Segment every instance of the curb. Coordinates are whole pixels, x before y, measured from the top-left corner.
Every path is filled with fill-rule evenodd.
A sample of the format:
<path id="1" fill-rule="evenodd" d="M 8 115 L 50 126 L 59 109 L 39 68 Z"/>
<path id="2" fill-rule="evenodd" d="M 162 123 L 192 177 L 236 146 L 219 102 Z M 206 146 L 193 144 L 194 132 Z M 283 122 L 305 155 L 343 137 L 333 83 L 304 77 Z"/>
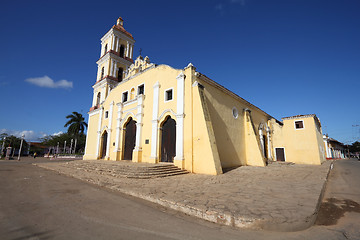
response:
<path id="1" fill-rule="evenodd" d="M 320 206 L 323 200 L 324 195 L 326 188 L 330 173 L 334 166 L 334 161 L 336 160 L 332 160 L 327 173 L 326 178 L 322 187 L 322 189 L 319 196 L 315 211 L 313 215 L 312 214 L 311 227 L 314 224 L 317 218 Z"/>

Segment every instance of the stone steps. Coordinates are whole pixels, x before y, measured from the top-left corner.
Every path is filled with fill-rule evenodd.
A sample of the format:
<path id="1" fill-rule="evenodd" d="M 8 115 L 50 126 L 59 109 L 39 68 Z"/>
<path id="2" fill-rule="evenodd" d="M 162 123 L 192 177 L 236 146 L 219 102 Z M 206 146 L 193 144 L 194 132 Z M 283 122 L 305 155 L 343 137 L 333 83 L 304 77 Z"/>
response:
<path id="1" fill-rule="evenodd" d="M 86 165 L 78 164 L 76 168 L 91 172 L 96 172 L 103 175 L 107 175 L 115 177 L 124 177 L 129 178 L 144 179 L 165 177 L 178 175 L 190 173 L 188 171 L 180 169 L 172 164 L 157 164 L 145 166 L 141 165 L 140 166 L 135 163 L 134 164 L 124 165 L 120 164 L 102 165 Z"/>

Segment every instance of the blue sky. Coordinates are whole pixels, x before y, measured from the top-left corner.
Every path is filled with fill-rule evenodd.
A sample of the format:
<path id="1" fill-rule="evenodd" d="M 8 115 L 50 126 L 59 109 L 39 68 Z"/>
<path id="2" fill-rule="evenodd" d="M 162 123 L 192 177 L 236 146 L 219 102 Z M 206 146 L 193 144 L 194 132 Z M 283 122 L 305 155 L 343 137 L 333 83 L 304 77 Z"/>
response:
<path id="1" fill-rule="evenodd" d="M 323 132 L 340 141 L 350 143 L 360 138 L 360 119 L 359 103 L 360 71 L 360 0 L 258 0 L 144 1 L 140 0 L 126 1 L 80 1 L 74 0 L 20 1 L 14 0 L 2 2 L 0 10 L 0 99 L 1 103 L 0 131 L 18 135 L 25 133 L 27 140 L 35 140 L 39 137 L 67 131 L 64 127 L 67 115 L 76 110 L 86 117 L 92 101 L 92 86 L 96 81 L 97 61 L 100 54 L 100 39 L 112 26 L 119 16 L 123 17 L 125 29 L 133 34 L 136 41 L 134 58 L 143 49 L 142 55 L 149 56 L 151 61 L 158 64 L 167 64 L 176 68 L 184 68 L 190 62 L 201 72 L 278 119 L 292 115 L 316 113 L 322 122 Z"/>

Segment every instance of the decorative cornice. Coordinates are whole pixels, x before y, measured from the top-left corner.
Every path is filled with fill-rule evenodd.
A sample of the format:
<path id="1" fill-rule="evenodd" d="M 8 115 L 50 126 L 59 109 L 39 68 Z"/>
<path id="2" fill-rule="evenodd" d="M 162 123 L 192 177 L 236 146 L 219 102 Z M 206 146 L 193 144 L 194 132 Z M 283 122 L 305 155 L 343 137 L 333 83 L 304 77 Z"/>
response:
<path id="1" fill-rule="evenodd" d="M 299 115 L 287 117 L 282 118 L 282 120 L 296 119 L 303 118 L 316 117 L 316 115 L 314 114 L 308 114 L 304 115 Z"/>
<path id="2" fill-rule="evenodd" d="M 192 63 L 190 63 L 183 69 L 192 68 L 196 69 Z"/>
<path id="3" fill-rule="evenodd" d="M 128 41 L 133 44 L 135 43 L 135 40 L 132 38 L 131 38 L 122 32 L 117 29 L 116 30 L 115 32 L 113 28 L 112 28 L 100 39 L 102 43 L 106 40 L 112 35 L 114 35 L 127 41 Z"/>
<path id="4" fill-rule="evenodd" d="M 104 55 L 100 57 L 96 63 L 99 65 L 101 65 L 105 62 L 110 60 L 111 59 L 115 60 L 119 63 L 126 65 L 124 66 L 129 66 L 133 63 L 133 59 L 126 57 L 121 57 L 119 53 L 113 50 L 108 50 Z"/>
<path id="5" fill-rule="evenodd" d="M 101 87 L 102 85 L 109 84 L 113 86 L 116 86 L 119 82 L 115 79 L 117 78 L 112 77 L 107 75 L 108 76 L 106 76 L 102 79 L 98 81 L 91 87 L 95 88 L 93 89 Z"/>
<path id="6" fill-rule="evenodd" d="M 186 76 L 185 75 L 182 71 L 176 78 L 178 80 L 179 80 L 182 79 L 180 80 L 185 79 Z"/>
<path id="7" fill-rule="evenodd" d="M 185 114 L 176 114 L 175 117 L 178 118 L 184 118 L 185 116 Z"/>
<path id="8" fill-rule="evenodd" d="M 136 102 L 137 100 L 137 98 L 135 98 L 133 99 L 123 103 L 123 107 L 124 106 L 130 105 Z M 130 111 L 128 110 L 123 110 L 123 112 Z M 135 107 L 134 109 L 136 109 Z"/>
<path id="9" fill-rule="evenodd" d="M 94 107 L 90 108 L 90 111 L 88 112 L 89 117 L 93 116 L 94 115 L 98 114 L 100 110 L 99 107 L 97 106 L 97 108 L 94 108 L 95 106 Z M 94 108 L 93 110 L 91 109 Z"/>

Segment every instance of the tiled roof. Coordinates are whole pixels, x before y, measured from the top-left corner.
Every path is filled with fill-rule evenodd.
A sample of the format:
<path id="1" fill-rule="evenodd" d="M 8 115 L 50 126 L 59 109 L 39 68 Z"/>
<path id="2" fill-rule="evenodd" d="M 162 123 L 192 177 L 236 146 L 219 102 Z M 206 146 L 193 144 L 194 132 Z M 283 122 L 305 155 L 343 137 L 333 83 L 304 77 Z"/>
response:
<path id="1" fill-rule="evenodd" d="M 133 38 L 132 34 L 131 34 L 125 30 L 123 26 L 118 24 L 119 25 L 115 25 L 111 28 L 116 29 L 122 32 L 128 36 L 133 39 Z"/>
<path id="2" fill-rule="evenodd" d="M 282 118 L 282 120 L 287 119 L 292 119 L 301 118 L 312 117 L 316 117 L 316 115 L 314 114 L 308 114 L 304 115 L 298 115 L 286 117 Z"/>

